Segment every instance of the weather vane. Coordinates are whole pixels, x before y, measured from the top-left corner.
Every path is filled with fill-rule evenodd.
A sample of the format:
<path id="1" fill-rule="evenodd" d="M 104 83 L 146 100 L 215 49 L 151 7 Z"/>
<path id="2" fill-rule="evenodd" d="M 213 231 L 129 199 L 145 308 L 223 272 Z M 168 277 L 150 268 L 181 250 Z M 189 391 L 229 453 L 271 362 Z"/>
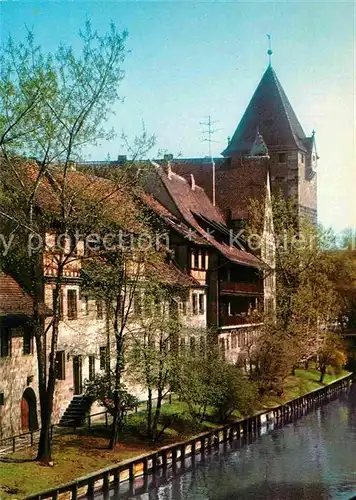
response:
<path id="1" fill-rule="evenodd" d="M 267 34 L 266 36 L 267 36 L 269 44 L 269 47 L 267 53 L 269 57 L 269 66 L 271 66 L 271 57 L 273 53 L 271 46 L 271 35 Z"/>

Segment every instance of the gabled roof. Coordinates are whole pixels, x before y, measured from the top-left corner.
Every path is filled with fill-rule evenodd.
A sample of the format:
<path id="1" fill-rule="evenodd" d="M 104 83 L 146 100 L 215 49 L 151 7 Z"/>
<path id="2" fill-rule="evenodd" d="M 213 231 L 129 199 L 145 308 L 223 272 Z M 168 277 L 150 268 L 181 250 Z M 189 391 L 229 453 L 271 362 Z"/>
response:
<path id="1" fill-rule="evenodd" d="M 211 245 L 207 242 L 204 238 L 200 236 L 195 232 L 190 229 L 189 226 L 179 219 L 165 208 L 161 203 L 150 194 L 142 192 L 140 196 L 142 202 L 153 210 L 163 221 L 166 224 L 172 229 L 185 238 L 197 245 L 206 247 Z"/>
<path id="2" fill-rule="evenodd" d="M 218 241 L 214 236 L 216 227 L 227 233 L 230 232 L 220 209 L 213 205 L 204 190 L 195 183 L 194 177 L 190 177 L 190 181 L 171 171 L 170 167 L 166 173 L 163 168 L 158 167 L 157 172 L 161 180 L 185 223 L 196 232 L 199 236 L 204 238 L 207 243 L 212 246 L 228 259 L 237 264 L 241 264 L 258 268 L 264 267 L 264 264 L 256 257 L 252 254 L 235 246 Z M 209 232 L 200 225 L 199 220 L 208 221 L 213 230 Z"/>
<path id="3" fill-rule="evenodd" d="M 93 220 L 96 216 L 105 222 L 118 224 L 125 230 L 132 232 L 144 230 L 143 224 L 137 219 L 133 195 L 127 188 L 127 182 L 123 181 L 121 185 L 109 179 L 89 174 L 85 172 L 73 170 L 68 170 L 66 180 L 66 203 L 71 206 L 70 212 L 67 205 L 67 210 L 70 214 L 72 225 L 78 217 L 78 222 L 82 223 L 84 212 L 91 214 Z M 40 167 L 35 161 L 17 157 L 13 162 L 24 186 L 27 196 L 33 191 L 38 179 L 40 180 L 34 199 L 36 207 L 54 221 L 61 212 L 61 190 L 63 183 L 63 168 L 59 165 L 52 165 L 48 167 L 44 174 L 40 174 Z M 7 180 L 8 184 L 22 191 L 22 187 L 16 176 L 12 175 Z M 6 163 L 2 164 L 0 160 L 1 174 L 6 175 Z"/>
<path id="4" fill-rule="evenodd" d="M 200 286 L 200 283 L 186 272 L 182 270 L 174 263 L 169 264 L 162 261 L 156 264 L 152 262 L 146 267 L 148 279 L 151 275 L 162 284 L 172 287 L 182 287 L 186 288 L 192 287 L 196 287 Z"/>
<path id="5" fill-rule="evenodd" d="M 273 68 L 270 65 L 265 72 L 242 118 L 226 149 L 222 153 L 223 156 L 232 156 L 238 154 L 248 154 L 252 147 L 256 134 L 257 128 L 262 135 L 269 150 L 292 149 L 297 147 L 302 150 L 306 150 L 306 146 L 304 142 L 306 136 Z"/>

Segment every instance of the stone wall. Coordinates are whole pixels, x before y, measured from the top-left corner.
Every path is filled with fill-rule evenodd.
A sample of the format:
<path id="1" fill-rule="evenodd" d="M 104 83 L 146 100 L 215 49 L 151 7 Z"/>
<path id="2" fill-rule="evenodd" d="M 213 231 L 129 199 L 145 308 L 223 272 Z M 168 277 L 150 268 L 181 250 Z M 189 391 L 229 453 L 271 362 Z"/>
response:
<path id="1" fill-rule="evenodd" d="M 38 420 L 40 424 L 39 408 L 37 369 L 37 360 L 35 346 L 33 354 L 23 355 L 23 339 L 21 327 L 12 329 L 11 348 L 11 356 L 5 357 L 0 357 L 0 392 L 4 394 L 4 405 L 0 405 L 0 439 L 23 432 L 21 422 L 21 402 L 24 391 L 29 387 L 33 389 L 36 395 Z"/>

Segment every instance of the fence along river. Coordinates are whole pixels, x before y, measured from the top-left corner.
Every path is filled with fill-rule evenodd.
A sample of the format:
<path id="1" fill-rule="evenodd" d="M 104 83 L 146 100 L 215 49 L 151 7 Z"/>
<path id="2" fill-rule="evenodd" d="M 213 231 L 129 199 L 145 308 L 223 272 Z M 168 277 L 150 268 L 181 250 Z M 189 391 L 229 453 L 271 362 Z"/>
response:
<path id="1" fill-rule="evenodd" d="M 120 498 L 144 500 L 231 500 L 235 499 L 274 500 L 310 500 L 339 499 L 348 500 L 356 498 L 356 455 L 355 451 L 356 425 L 356 386 L 351 384 L 351 374 L 329 385 L 260 414 L 218 428 L 194 437 L 185 442 L 173 444 L 95 472 L 69 483 L 60 485 L 53 489 L 30 496 L 27 500 L 69 500 L 88 499 L 106 500 Z"/>
<path id="2" fill-rule="evenodd" d="M 349 391 L 339 396 L 339 398 L 322 405 L 293 422 L 280 426 L 273 423 L 261 429 L 260 435 L 254 438 L 250 436 L 222 444 L 210 454 L 196 459 L 195 467 L 191 467 L 191 459 L 185 461 L 185 471 L 181 468 L 176 472 L 169 471 L 164 475 L 152 479 L 150 488 L 139 494 L 124 493 L 124 487 L 120 491 L 120 498 L 143 500 L 249 500 L 322 500 L 331 499 L 348 500 L 356 498 L 356 384 L 354 383 Z"/>

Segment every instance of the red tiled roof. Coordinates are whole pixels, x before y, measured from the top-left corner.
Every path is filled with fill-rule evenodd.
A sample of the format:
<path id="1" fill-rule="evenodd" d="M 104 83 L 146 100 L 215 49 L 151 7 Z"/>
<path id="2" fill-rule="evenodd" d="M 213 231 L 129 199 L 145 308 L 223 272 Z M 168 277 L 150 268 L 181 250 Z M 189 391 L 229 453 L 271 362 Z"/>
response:
<path id="1" fill-rule="evenodd" d="M 248 219 L 248 207 L 250 199 L 264 199 L 266 191 L 266 186 L 268 166 L 268 160 L 260 158 L 245 158 L 241 159 L 215 159 L 216 203 L 225 215 L 234 219 Z M 180 159 L 174 160 L 174 170 L 187 179 L 192 173 L 197 183 L 204 188 L 205 192 L 212 198 L 212 167 L 205 158 L 201 158 L 194 161 L 190 160 Z"/>
<path id="2" fill-rule="evenodd" d="M 30 295 L 25 292 L 21 287 L 11 276 L 0 271 L 0 316 L 11 315 L 24 315 L 29 316 L 33 315 L 33 300 Z M 41 308 L 41 313 L 49 314 L 49 310 L 42 305 Z"/>
<path id="3" fill-rule="evenodd" d="M 186 179 L 171 171 L 166 173 L 161 169 L 159 170 L 162 181 L 166 187 L 186 223 L 187 223 L 196 230 L 198 234 L 219 251 L 227 258 L 235 263 L 247 265 L 260 268 L 264 266 L 260 260 L 252 254 L 232 246 L 219 242 L 199 225 L 195 215 L 201 216 L 207 220 L 222 226 L 228 231 L 224 218 L 220 210 L 216 207 L 214 207 L 203 189 L 197 185 L 193 186 Z"/>
<path id="4" fill-rule="evenodd" d="M 140 196 L 141 200 L 155 212 L 167 225 L 185 238 L 186 238 L 198 245 L 203 246 L 211 246 L 205 239 L 194 232 L 185 223 L 180 220 L 170 212 L 157 200 L 151 195 L 147 193 L 142 193 Z"/>
<path id="5" fill-rule="evenodd" d="M 180 269 L 173 263 L 169 264 L 162 262 L 155 264 L 151 263 L 147 266 L 148 276 L 151 272 L 155 279 L 166 285 L 184 287 L 197 287 L 201 284 L 187 273 Z"/>
<path id="6" fill-rule="evenodd" d="M 111 180 L 89 174 L 81 171 L 69 170 L 67 174 L 66 187 L 66 200 L 71 202 L 71 216 L 74 222 L 76 214 L 80 220 L 84 210 L 95 215 L 100 207 L 100 220 L 106 219 L 110 222 L 119 223 L 123 229 L 133 231 L 143 229 L 138 221 L 132 195 L 124 182 L 121 187 Z M 61 193 L 56 187 L 56 183 L 61 188 L 63 176 L 62 169 L 52 165 L 41 178 L 35 197 L 35 202 L 38 208 L 55 218 L 61 209 Z M 21 179 L 28 193 L 32 193 L 40 168 L 35 161 L 18 158 L 16 162 L 16 170 L 21 173 Z M 13 175 L 9 181 L 15 184 L 17 180 Z"/>

